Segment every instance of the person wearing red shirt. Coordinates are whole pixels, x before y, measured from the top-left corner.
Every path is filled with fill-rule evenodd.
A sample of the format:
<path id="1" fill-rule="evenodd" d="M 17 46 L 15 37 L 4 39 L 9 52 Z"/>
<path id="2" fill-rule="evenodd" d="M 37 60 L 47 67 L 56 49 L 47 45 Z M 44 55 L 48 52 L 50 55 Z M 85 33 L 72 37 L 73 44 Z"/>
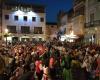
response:
<path id="1" fill-rule="evenodd" d="M 42 65 L 42 61 L 38 60 L 36 60 L 35 65 L 36 77 L 37 75 L 38 80 L 41 80 L 43 75 L 43 70 Z"/>

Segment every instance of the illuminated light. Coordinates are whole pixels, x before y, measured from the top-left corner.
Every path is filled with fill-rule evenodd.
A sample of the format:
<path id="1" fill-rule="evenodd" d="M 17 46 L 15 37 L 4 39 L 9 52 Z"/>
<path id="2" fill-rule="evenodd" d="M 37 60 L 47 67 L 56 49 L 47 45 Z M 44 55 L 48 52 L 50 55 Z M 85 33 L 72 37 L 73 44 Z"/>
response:
<path id="1" fill-rule="evenodd" d="M 74 39 L 78 39 L 78 36 L 73 33 L 75 32 L 71 31 L 70 30 L 70 34 L 61 36 L 61 41 L 65 41 L 65 40 L 69 42 L 74 42 Z"/>
<path id="2" fill-rule="evenodd" d="M 15 14 L 19 15 L 23 15 L 23 11 L 19 10 L 14 12 L 16 13 Z"/>
<path id="3" fill-rule="evenodd" d="M 38 15 L 34 12 L 32 11 L 31 11 L 27 13 L 29 16 L 34 16 L 34 17 Z"/>
<path id="4" fill-rule="evenodd" d="M 8 33 L 10 31 L 7 29 L 5 29 L 5 33 Z"/>
<path id="5" fill-rule="evenodd" d="M 7 37 L 7 41 L 11 41 L 10 42 L 12 41 L 12 37 Z M 4 41 L 6 41 L 6 38 L 4 38 Z"/>
<path id="6" fill-rule="evenodd" d="M 97 28 L 95 28 L 95 31 L 97 31 Z"/>
<path id="7" fill-rule="evenodd" d="M 93 39 L 89 39 L 89 42 L 93 41 L 91 40 Z"/>
<path id="8" fill-rule="evenodd" d="M 65 36 L 61 36 L 61 41 L 67 40 L 66 39 L 66 37 Z"/>
<path id="9" fill-rule="evenodd" d="M 72 39 L 70 40 L 68 41 L 70 42 L 74 42 L 74 40 Z"/>
<path id="10" fill-rule="evenodd" d="M 77 39 L 78 37 L 76 34 L 75 36 L 73 31 L 71 31 L 69 35 L 67 35 L 65 36 L 69 38 L 73 38 Z"/>
<path id="11" fill-rule="evenodd" d="M 71 35 L 72 35 L 73 37 L 74 33 L 72 30 L 70 34 Z"/>

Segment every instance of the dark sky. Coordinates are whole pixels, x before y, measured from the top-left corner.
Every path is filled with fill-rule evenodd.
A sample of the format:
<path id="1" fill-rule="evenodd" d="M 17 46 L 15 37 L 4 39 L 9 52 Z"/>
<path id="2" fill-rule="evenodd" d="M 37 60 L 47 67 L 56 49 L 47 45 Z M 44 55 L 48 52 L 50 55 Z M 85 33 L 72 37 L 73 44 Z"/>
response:
<path id="1" fill-rule="evenodd" d="M 68 10 L 72 8 L 73 2 L 73 0 L 16 0 L 20 2 L 20 1 L 24 2 L 23 1 L 27 3 L 32 3 L 36 4 L 34 3 L 38 4 L 42 4 L 46 6 L 46 18 L 47 22 L 56 22 L 57 20 L 57 15 L 60 10 L 68 11 Z"/>
<path id="2" fill-rule="evenodd" d="M 46 5 L 46 13 L 47 11 L 46 16 L 47 22 L 54 22 L 58 21 L 56 20 L 57 18 L 57 14 L 59 11 L 60 10 L 68 11 L 68 10 L 72 8 L 73 2 L 73 0 L 31 0 L 35 3 L 42 4 Z"/>

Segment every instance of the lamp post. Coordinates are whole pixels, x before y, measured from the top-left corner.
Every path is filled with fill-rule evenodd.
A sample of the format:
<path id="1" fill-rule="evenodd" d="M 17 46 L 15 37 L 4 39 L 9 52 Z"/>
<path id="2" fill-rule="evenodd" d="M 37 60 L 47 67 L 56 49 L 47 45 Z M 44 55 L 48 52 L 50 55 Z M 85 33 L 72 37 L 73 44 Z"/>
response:
<path id="1" fill-rule="evenodd" d="M 8 31 L 9 33 L 8 29 L 5 29 L 5 34 L 6 42 L 6 46 L 7 48 L 7 43 Z"/>

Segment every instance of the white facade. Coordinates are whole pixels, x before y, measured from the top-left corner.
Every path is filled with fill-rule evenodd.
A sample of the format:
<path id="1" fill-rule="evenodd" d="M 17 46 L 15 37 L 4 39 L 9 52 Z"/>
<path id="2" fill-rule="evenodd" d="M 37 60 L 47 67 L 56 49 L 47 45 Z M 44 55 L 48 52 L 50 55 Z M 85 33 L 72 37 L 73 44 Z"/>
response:
<path id="1" fill-rule="evenodd" d="M 35 12 L 31 10 L 27 12 L 25 12 L 19 9 L 14 11 L 13 10 L 9 10 L 5 7 L 7 6 L 5 4 L 2 11 L 2 31 L 4 35 L 5 29 L 7 29 L 7 26 L 16 26 L 16 33 L 11 33 L 10 35 L 11 37 L 16 36 L 14 37 L 19 37 L 20 41 L 22 37 L 23 39 L 25 35 L 26 38 L 30 38 L 31 41 L 33 39 L 31 38 L 37 39 L 42 38 L 42 40 L 45 40 L 45 35 L 46 21 L 46 16 L 44 15 L 47 15 L 43 12 Z M 28 33 L 22 33 L 21 31 L 21 27 L 24 26 L 28 26 L 30 29 L 30 33 L 26 34 Z M 38 34 L 40 33 L 37 34 L 36 32 L 34 35 L 34 28 L 37 27 L 42 27 L 42 33 Z M 7 20 L 5 19 L 5 15 L 9 15 L 9 19 Z M 18 20 L 15 20 L 15 16 L 19 17 L 18 18 Z M 25 22 L 24 17 L 24 16 L 28 18 L 27 19 Z M 32 18 L 35 17 L 35 21 L 32 21 Z M 43 21 L 39 20 L 42 18 L 43 18 Z"/>

